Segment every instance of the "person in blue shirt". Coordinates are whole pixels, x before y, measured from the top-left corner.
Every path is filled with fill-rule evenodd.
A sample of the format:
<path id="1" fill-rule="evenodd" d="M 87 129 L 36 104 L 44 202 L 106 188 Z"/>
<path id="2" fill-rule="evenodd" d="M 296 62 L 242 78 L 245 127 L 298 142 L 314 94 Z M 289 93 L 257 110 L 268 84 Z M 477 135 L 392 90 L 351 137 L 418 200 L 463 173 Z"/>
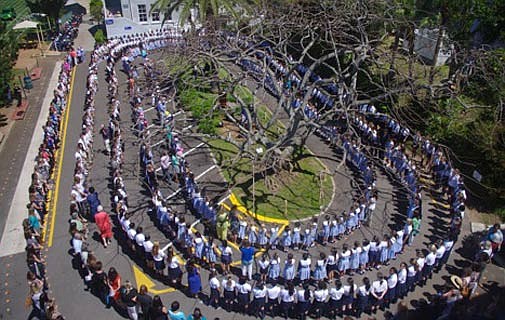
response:
<path id="1" fill-rule="evenodd" d="M 242 245 L 240 249 L 241 253 L 242 273 L 244 277 L 247 275 L 248 279 L 252 281 L 252 270 L 254 259 L 255 249 L 251 246 L 249 241 L 248 240 L 244 240 Z"/>

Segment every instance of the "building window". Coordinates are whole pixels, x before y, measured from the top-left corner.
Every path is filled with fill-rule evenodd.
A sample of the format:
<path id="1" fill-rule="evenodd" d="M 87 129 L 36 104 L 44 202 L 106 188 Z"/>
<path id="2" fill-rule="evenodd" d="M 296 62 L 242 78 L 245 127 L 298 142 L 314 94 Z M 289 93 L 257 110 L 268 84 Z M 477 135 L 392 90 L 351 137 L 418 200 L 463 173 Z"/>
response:
<path id="1" fill-rule="evenodd" d="M 147 8 L 145 4 L 139 4 L 138 7 L 138 13 L 139 21 L 142 22 L 146 22 L 148 21 Z"/>
<path id="2" fill-rule="evenodd" d="M 151 13 L 151 18 L 153 22 L 161 21 L 160 20 L 160 11 L 158 10 L 153 10 Z"/>

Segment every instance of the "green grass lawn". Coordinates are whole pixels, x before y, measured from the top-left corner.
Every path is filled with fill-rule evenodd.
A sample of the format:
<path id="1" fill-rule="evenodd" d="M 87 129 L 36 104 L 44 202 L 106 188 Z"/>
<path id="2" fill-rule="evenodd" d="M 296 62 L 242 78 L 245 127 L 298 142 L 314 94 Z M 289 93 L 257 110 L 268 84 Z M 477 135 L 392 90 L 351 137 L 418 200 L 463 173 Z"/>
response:
<path id="1" fill-rule="evenodd" d="M 13 26 L 17 23 L 15 22 L 20 22 L 24 20 L 31 13 L 30 10 L 26 4 L 24 0 L 0 0 L 0 9 L 9 8 L 13 7 L 16 13 L 16 19 L 13 20 L 8 22 L 8 24 Z"/>
<path id="2" fill-rule="evenodd" d="M 319 160 L 308 154 L 298 164 L 291 175 L 287 172 L 283 173 L 282 181 L 278 180 L 279 187 L 273 192 L 267 189 L 264 180 L 258 177 L 255 184 L 256 204 L 253 210 L 252 205 L 252 161 L 247 158 L 240 158 L 234 164 L 232 163 L 238 150 L 233 144 L 217 139 L 208 141 L 208 142 L 225 178 L 230 184 L 235 186 L 232 190 L 241 203 L 251 211 L 273 218 L 284 218 L 291 220 L 305 218 L 320 213 L 320 207 L 328 204 L 331 199 L 333 188 L 331 177 L 325 176 L 320 182 L 319 173 L 324 169 Z"/>

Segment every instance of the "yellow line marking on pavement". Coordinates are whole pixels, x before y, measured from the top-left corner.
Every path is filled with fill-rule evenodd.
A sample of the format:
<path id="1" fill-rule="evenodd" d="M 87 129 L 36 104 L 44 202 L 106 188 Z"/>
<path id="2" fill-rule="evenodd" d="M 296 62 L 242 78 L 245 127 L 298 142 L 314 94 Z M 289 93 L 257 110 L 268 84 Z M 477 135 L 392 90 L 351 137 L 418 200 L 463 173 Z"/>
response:
<path id="1" fill-rule="evenodd" d="M 47 241 L 47 247 L 51 247 L 53 243 L 54 232 L 55 228 L 55 224 L 57 209 L 56 211 L 59 195 L 59 190 L 62 168 L 63 161 L 66 141 L 66 137 L 68 122 L 73 94 L 74 83 L 76 70 L 77 67 L 73 67 L 68 98 L 68 102 L 65 111 L 65 116 L 63 124 L 62 122 L 61 143 L 61 147 L 58 151 L 58 167 L 54 174 L 56 178 L 54 185 L 54 199 L 51 199 L 52 210 L 50 211 L 51 217 L 51 223 L 49 231 L 49 235 Z"/>
<path id="2" fill-rule="evenodd" d="M 447 209 L 449 209 L 452 207 L 448 204 L 445 204 L 438 201 L 434 199 L 431 199 L 432 203 L 433 204 L 443 207 Z"/>
<path id="3" fill-rule="evenodd" d="M 285 219 L 276 218 L 268 217 L 258 213 L 254 213 L 250 211 L 241 203 L 240 202 L 232 192 L 229 199 L 233 205 L 235 205 L 238 210 L 248 215 L 253 218 L 258 219 L 256 220 L 271 223 L 285 225 L 289 225 L 289 220 Z"/>
<path id="4" fill-rule="evenodd" d="M 141 269 L 134 265 L 133 264 L 133 269 L 135 281 L 138 289 L 141 285 L 145 285 L 147 287 L 149 292 L 155 295 L 159 295 L 176 291 L 176 289 L 172 287 L 170 287 L 163 289 L 153 289 L 156 285 Z"/>

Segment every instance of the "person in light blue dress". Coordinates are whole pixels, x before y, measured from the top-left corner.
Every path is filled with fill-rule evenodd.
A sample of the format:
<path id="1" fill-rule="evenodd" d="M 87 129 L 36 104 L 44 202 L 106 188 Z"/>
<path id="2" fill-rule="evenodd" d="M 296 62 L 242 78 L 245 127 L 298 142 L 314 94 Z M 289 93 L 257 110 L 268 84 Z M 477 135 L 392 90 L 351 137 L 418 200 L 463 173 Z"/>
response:
<path id="1" fill-rule="evenodd" d="M 301 283 L 310 279 L 311 267 L 311 260 L 308 253 L 304 253 L 301 260 L 300 261 L 298 267 L 298 275 L 300 279 Z"/>
<path id="2" fill-rule="evenodd" d="M 239 242 L 246 238 L 246 236 L 247 222 L 242 220 L 239 223 L 238 238 Z"/>
<path id="3" fill-rule="evenodd" d="M 388 260 L 392 260 L 396 259 L 396 254 L 395 250 L 396 238 L 394 235 L 392 235 L 389 240 L 388 247 Z"/>
<path id="4" fill-rule="evenodd" d="M 213 237 L 209 236 L 209 237 L 204 247 L 204 255 L 211 269 L 214 269 L 217 258 L 215 247 L 213 241 Z"/>
<path id="5" fill-rule="evenodd" d="M 304 233 L 303 240 L 303 248 L 304 250 L 308 250 L 313 244 L 313 240 L 314 241 L 312 237 L 309 229 L 306 229 Z"/>
<path id="6" fill-rule="evenodd" d="M 287 281 L 292 281 L 295 277 L 295 260 L 292 253 L 289 253 L 286 262 L 285 260 L 284 271 L 284 279 Z"/>
<path id="7" fill-rule="evenodd" d="M 352 230 L 353 227 L 352 226 L 353 220 L 350 213 L 345 213 L 344 217 L 345 216 L 346 217 L 345 222 L 345 230 L 346 228 L 345 234 L 350 234 Z"/>
<path id="8" fill-rule="evenodd" d="M 359 274 L 364 274 L 364 270 L 366 270 L 368 268 L 369 258 L 370 244 L 368 240 L 366 239 L 365 238 L 362 242 L 362 250 L 359 257 L 360 270 Z"/>
<path id="9" fill-rule="evenodd" d="M 338 237 L 336 238 L 340 239 L 342 235 L 344 235 L 346 231 L 346 224 L 344 216 L 340 216 L 342 217 L 339 217 L 338 228 Z"/>
<path id="10" fill-rule="evenodd" d="M 338 261 L 338 269 L 340 273 L 341 276 L 345 274 L 349 268 L 350 262 L 351 251 L 349 249 L 347 244 L 343 244 L 343 248 Z"/>
<path id="11" fill-rule="evenodd" d="M 271 249 L 275 250 L 277 246 L 278 242 L 278 234 L 279 228 L 277 227 L 272 227 L 270 231 L 270 245 Z"/>
<path id="12" fill-rule="evenodd" d="M 186 238 L 187 228 L 184 217 L 182 217 L 179 220 L 178 224 L 177 222 L 177 240 L 182 243 L 185 239 Z"/>
<path id="13" fill-rule="evenodd" d="M 330 234 L 330 219 L 329 215 L 326 215 L 324 222 L 323 220 L 322 235 L 322 244 L 325 245 L 328 241 Z"/>
<path id="14" fill-rule="evenodd" d="M 203 258 L 204 250 L 204 242 L 202 237 L 200 233 L 196 231 L 194 241 L 193 239 L 195 250 L 195 256 L 199 259 L 201 260 Z"/>
<path id="15" fill-rule="evenodd" d="M 354 272 L 358 270 L 359 268 L 359 257 L 362 250 L 358 241 L 357 240 L 354 244 L 354 248 L 351 251 L 350 262 L 350 266 L 351 272 Z"/>
<path id="16" fill-rule="evenodd" d="M 329 241 L 330 243 L 334 243 L 339 235 L 338 224 L 337 220 L 333 220 L 331 221 L 330 230 L 330 234 Z"/>
<path id="17" fill-rule="evenodd" d="M 389 240 L 389 236 L 387 235 L 385 235 L 383 240 L 378 244 L 379 254 L 379 261 L 381 264 L 385 264 L 388 260 L 388 254 Z"/>
<path id="18" fill-rule="evenodd" d="M 261 230 L 259 230 L 258 235 L 258 243 L 261 248 L 265 248 L 268 243 L 267 230 L 265 226 L 263 224 Z"/>
<path id="19" fill-rule="evenodd" d="M 268 272 L 268 276 L 271 280 L 276 281 L 277 281 L 280 275 L 280 259 L 277 253 L 275 253 L 272 260 L 270 262 L 270 267 Z"/>
<path id="20" fill-rule="evenodd" d="M 298 250 L 300 247 L 302 243 L 301 238 L 301 233 L 300 223 L 298 222 L 294 224 L 296 225 L 295 226 L 293 230 L 292 242 L 293 248 L 294 250 Z"/>
<path id="21" fill-rule="evenodd" d="M 325 254 L 321 252 L 320 254 L 320 258 L 316 261 L 316 266 L 314 272 L 314 278 L 316 281 L 323 280 L 327 278 L 326 261 L 326 256 Z"/>
<path id="22" fill-rule="evenodd" d="M 282 243 L 283 251 L 287 252 L 288 250 L 288 248 L 290 248 L 292 244 L 292 239 L 291 232 L 289 226 L 286 226 L 282 236 Z"/>
<path id="23" fill-rule="evenodd" d="M 400 254 L 403 248 L 404 238 L 404 230 L 400 230 L 396 232 L 396 241 L 394 244 L 394 249 L 395 255 Z"/>
<path id="24" fill-rule="evenodd" d="M 318 236 L 318 228 L 317 219 L 314 219 L 312 225 L 310 233 L 312 239 L 312 246 L 314 245 L 314 241 L 316 241 Z"/>
<path id="25" fill-rule="evenodd" d="M 248 239 L 251 245 L 251 246 L 255 247 L 258 241 L 258 237 L 256 232 L 256 228 L 255 226 L 251 226 L 249 229 Z"/>

